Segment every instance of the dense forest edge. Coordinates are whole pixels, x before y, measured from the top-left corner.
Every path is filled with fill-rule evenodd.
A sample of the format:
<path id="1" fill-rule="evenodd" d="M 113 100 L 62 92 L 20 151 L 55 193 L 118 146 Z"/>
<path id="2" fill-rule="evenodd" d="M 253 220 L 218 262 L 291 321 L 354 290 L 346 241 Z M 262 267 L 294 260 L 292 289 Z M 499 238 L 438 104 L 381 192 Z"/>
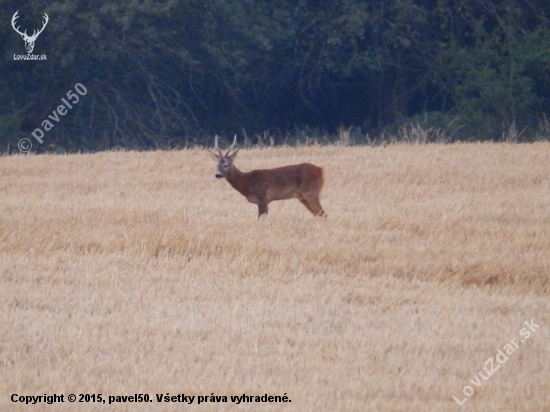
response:
<path id="1" fill-rule="evenodd" d="M 120 3 L 89 1 L 0 1 L 2 7 L 0 79 L 0 153 L 78 152 L 116 149 L 139 150 L 211 146 L 215 133 L 229 140 L 235 133 L 241 145 L 265 145 L 322 143 L 375 144 L 390 141 L 432 142 L 485 141 L 527 142 L 550 139 L 550 3 L 546 0 L 397 0 L 370 2 L 357 0 L 277 1 L 249 0 L 138 0 Z M 15 28 L 29 35 L 43 27 L 30 54 Z M 31 54 L 43 60 L 22 60 Z"/>

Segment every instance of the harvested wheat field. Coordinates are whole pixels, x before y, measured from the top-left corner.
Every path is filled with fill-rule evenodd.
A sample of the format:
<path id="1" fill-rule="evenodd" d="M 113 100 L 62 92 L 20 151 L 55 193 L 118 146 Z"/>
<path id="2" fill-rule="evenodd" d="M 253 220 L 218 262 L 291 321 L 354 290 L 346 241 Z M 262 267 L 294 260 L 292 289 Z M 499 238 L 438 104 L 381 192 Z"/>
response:
<path id="1" fill-rule="evenodd" d="M 215 163 L 204 149 L 163 152 L 116 152 L 61 156 L 0 156 L 0 409 L 4 410 L 120 411 L 125 410 L 364 411 L 550 411 L 550 143 L 524 144 L 391 145 L 386 147 L 310 147 L 241 150 L 234 164 L 242 171 L 308 162 L 324 167 L 325 185 L 320 199 L 329 219 L 315 218 L 295 199 L 270 204 L 269 216 L 257 220 L 257 209 L 223 180 L 214 179 Z M 25 396 L 63 395 L 64 403 L 46 404 L 25 405 Z M 168 394 L 183 402 L 159 402 L 156 397 Z M 129 402 L 147 394 L 151 402 Z M 69 394 L 77 394 L 77 403 L 68 403 Z"/>

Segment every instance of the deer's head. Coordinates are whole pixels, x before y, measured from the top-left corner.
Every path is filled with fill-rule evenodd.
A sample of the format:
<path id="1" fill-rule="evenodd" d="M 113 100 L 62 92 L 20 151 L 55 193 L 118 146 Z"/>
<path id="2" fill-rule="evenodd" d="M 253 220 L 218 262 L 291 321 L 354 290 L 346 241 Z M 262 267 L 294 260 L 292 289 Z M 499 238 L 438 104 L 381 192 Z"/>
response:
<path id="1" fill-rule="evenodd" d="M 218 146 L 218 137 L 216 134 L 215 141 L 215 148 L 218 153 L 210 151 L 213 156 L 218 162 L 216 171 L 215 176 L 218 179 L 225 177 L 231 168 L 234 160 L 239 150 L 240 149 L 236 149 L 231 155 L 230 152 L 233 148 L 236 142 L 236 134 L 233 143 L 224 156 Z"/>
<path id="2" fill-rule="evenodd" d="M 49 20 L 48 16 L 45 12 L 43 18 L 45 19 L 43 23 L 42 27 L 39 31 L 34 30 L 31 36 L 26 35 L 26 29 L 24 32 L 20 32 L 19 27 L 16 27 L 16 21 L 18 17 L 18 10 L 17 12 L 13 15 L 11 23 L 14 30 L 19 34 L 20 34 L 25 43 L 25 47 L 28 54 L 32 53 L 34 48 L 36 39 L 46 26 Z"/>

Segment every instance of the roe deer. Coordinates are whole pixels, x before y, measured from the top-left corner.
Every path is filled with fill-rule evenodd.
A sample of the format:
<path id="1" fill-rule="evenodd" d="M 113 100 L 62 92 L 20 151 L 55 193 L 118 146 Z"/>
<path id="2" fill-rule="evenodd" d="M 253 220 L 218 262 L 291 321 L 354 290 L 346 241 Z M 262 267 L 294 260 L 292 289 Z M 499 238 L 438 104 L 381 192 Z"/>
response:
<path id="1" fill-rule="evenodd" d="M 319 200 L 319 195 L 323 185 L 323 169 L 315 165 L 308 163 L 287 166 L 271 169 L 254 170 L 249 172 L 240 172 L 233 163 L 239 149 L 230 154 L 236 142 L 236 136 L 229 150 L 223 155 L 218 146 L 218 136 L 215 136 L 215 148 L 218 153 L 210 152 L 218 162 L 215 177 L 219 179 L 223 177 L 240 193 L 250 202 L 258 205 L 258 218 L 262 215 L 268 213 L 268 204 L 273 201 L 296 198 L 315 216 L 327 217 Z"/>

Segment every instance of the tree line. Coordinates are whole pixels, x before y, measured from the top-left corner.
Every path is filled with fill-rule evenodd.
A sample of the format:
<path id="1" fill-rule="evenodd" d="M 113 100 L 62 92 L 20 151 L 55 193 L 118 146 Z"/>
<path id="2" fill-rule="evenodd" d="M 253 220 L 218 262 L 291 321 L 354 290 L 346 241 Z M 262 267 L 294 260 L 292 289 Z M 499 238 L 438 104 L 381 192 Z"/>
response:
<path id="1" fill-rule="evenodd" d="M 88 94 L 44 136 L 42 150 L 55 145 L 71 151 L 85 150 L 167 148 L 210 144 L 213 135 L 239 135 L 239 141 L 255 142 L 268 135 L 272 143 L 291 142 L 307 135 L 329 139 L 340 130 L 351 128 L 357 141 L 390 134 L 398 135 L 408 125 L 418 125 L 455 140 L 499 140 L 512 130 L 523 139 L 549 138 L 550 126 L 546 115 L 550 105 L 550 3 L 545 0 L 399 0 L 370 2 L 357 0 L 136 0 L 131 2 L 69 1 L 2 1 L 0 81 L 0 150 L 16 149 L 18 139 L 30 138 L 76 83 L 85 86 Z M 34 54 L 46 54 L 47 60 L 16 60 L 14 55 L 26 55 L 25 44 L 9 23 L 17 10 L 20 29 L 31 33 L 42 26 L 44 12 L 49 16 L 48 24 L 36 40 Z"/>

